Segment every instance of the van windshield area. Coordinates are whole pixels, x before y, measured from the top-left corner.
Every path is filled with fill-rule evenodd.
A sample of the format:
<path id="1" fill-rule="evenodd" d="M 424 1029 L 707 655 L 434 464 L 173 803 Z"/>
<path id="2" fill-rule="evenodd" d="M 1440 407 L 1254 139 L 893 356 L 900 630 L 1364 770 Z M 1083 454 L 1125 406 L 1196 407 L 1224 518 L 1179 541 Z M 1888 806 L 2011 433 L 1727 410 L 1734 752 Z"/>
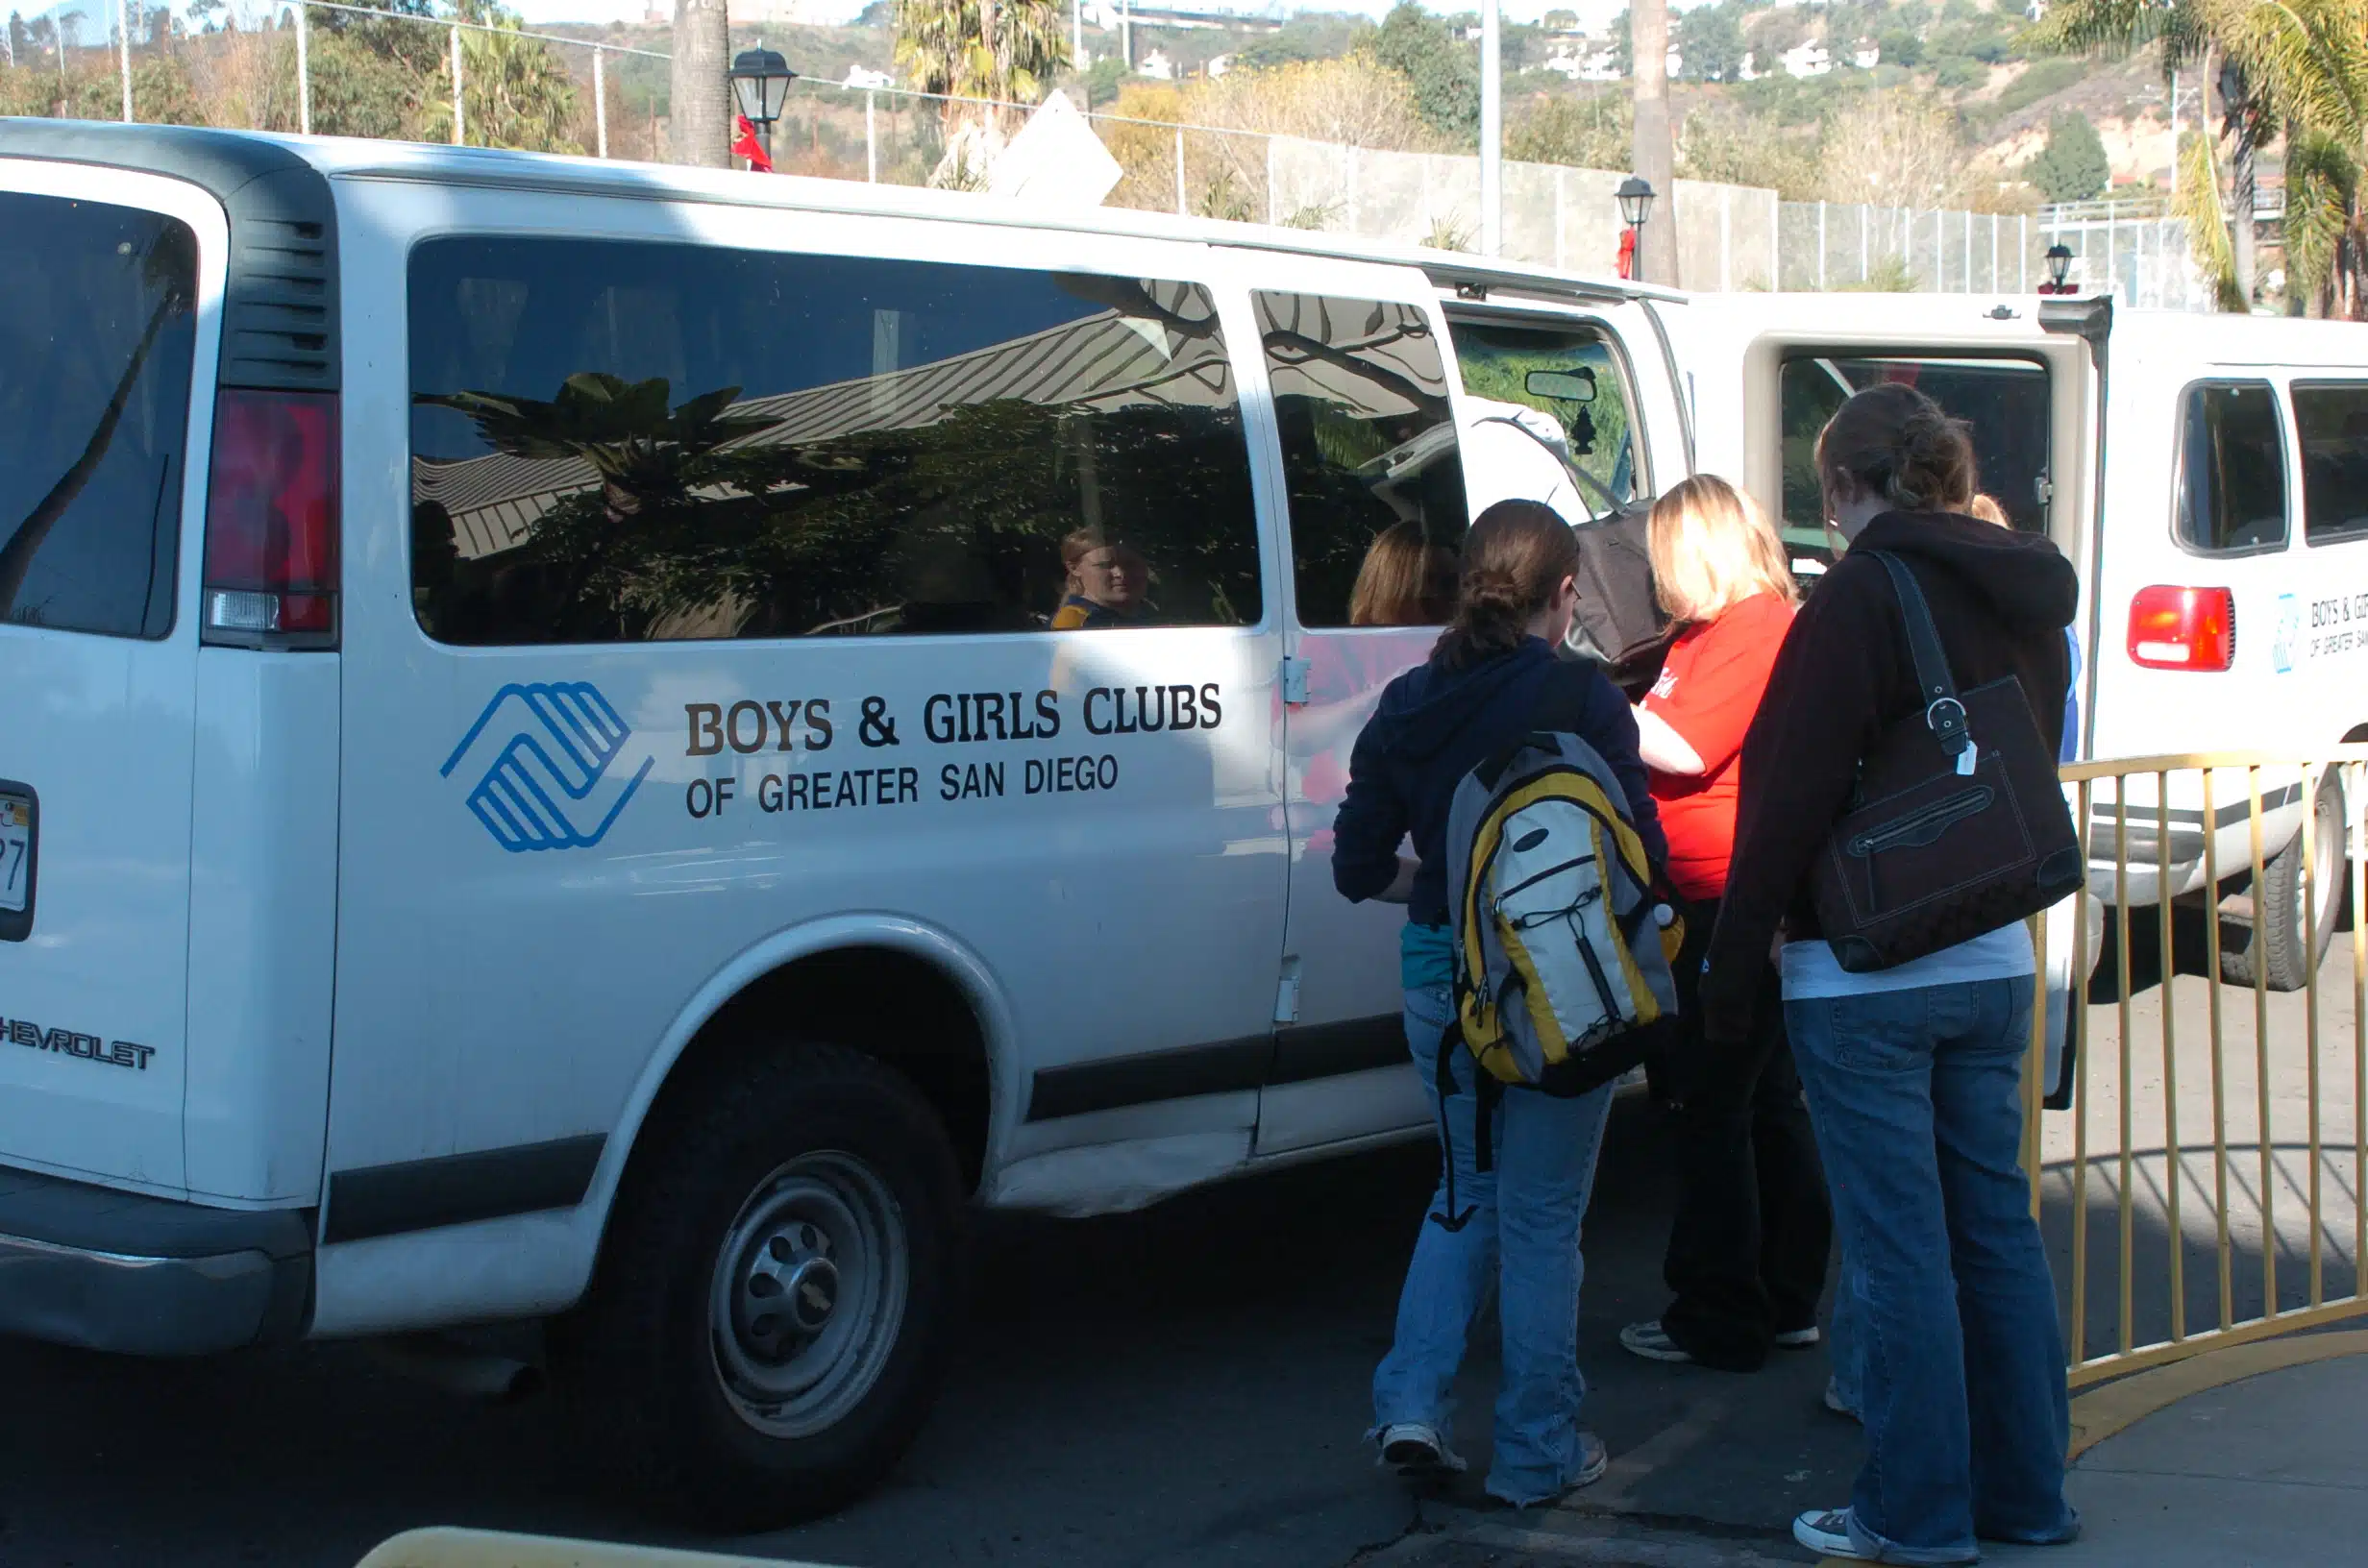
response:
<path id="1" fill-rule="evenodd" d="M 1880 382 L 1900 381 L 1914 386 L 1969 428 L 1981 484 L 2017 531 L 2046 531 L 2050 455 L 2050 380 L 2043 362 L 2029 357 L 1854 356 L 1812 355 L 1789 356 L 1782 368 L 1780 401 L 1783 475 L 1783 532 L 1796 570 L 1822 570 L 1833 558 L 1824 532 L 1824 505 L 1813 455 L 1817 435 L 1850 395 Z"/>
<path id="2" fill-rule="evenodd" d="M 197 248 L 193 231 L 176 219 L 145 209 L 37 194 L 0 191 L 0 620 L 50 629 L 155 639 L 170 632 L 194 345 Z"/>
<path id="3" fill-rule="evenodd" d="M 1630 407 L 1620 365 L 1603 332 L 1593 329 L 1484 324 L 1458 320 L 1452 327 L 1464 390 L 1472 398 L 1530 409 L 1546 416 L 1564 433 L 1567 462 L 1578 477 L 1578 492 L 1591 512 L 1600 516 L 1637 500 L 1640 486 Z"/>
<path id="4" fill-rule="evenodd" d="M 1263 614 L 1247 448 L 1213 296 L 1196 283 L 866 257 L 753 253 L 684 244 L 464 237 L 422 243 L 409 262 L 414 607 L 424 629 L 446 643 L 502 645 L 1254 624 Z"/>

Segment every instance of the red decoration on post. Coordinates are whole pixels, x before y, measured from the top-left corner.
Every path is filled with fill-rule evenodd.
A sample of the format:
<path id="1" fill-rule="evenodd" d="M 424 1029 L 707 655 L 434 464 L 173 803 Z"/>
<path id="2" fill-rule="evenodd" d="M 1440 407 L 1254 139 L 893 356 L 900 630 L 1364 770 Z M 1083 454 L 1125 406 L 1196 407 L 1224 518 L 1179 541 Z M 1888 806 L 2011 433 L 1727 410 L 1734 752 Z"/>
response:
<path id="1" fill-rule="evenodd" d="M 773 163 L 759 139 L 752 124 L 745 115 L 735 115 L 735 138 L 729 148 L 731 154 L 748 159 L 752 172 L 773 172 Z"/>
<path id="2" fill-rule="evenodd" d="M 1633 226 L 1621 230 L 1617 253 L 1617 276 L 1624 281 L 1635 277 L 1637 232 Z"/>

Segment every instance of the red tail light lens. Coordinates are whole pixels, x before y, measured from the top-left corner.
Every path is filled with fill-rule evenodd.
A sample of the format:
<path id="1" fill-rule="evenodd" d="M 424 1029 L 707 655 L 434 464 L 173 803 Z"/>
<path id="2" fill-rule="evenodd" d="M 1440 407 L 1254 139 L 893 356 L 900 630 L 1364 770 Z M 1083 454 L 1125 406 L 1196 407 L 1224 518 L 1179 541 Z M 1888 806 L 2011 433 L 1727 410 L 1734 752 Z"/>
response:
<path id="1" fill-rule="evenodd" d="M 217 402 L 209 493 L 204 575 L 204 628 L 207 641 L 246 646 L 322 648 L 336 646 L 338 582 L 338 404 L 335 394 L 225 389 Z"/>
<path id="2" fill-rule="evenodd" d="M 2133 599 L 2129 619 L 2128 652 L 2134 663 L 2149 668 L 2220 672 L 2232 669 L 2235 647 L 2233 593 L 2226 588 L 2198 588 L 2157 585 L 2143 588 Z"/>

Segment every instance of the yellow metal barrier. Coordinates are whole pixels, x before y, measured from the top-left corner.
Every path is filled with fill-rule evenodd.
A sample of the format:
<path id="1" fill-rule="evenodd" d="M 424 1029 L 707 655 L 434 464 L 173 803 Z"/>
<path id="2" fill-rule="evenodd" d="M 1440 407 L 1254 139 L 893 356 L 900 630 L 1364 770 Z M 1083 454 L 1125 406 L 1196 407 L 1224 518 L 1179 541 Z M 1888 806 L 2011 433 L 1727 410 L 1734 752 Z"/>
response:
<path id="1" fill-rule="evenodd" d="M 2035 1007 L 2024 1150 L 2033 1206 L 2060 1263 L 2068 1255 L 2070 1381 L 2077 1386 L 2201 1352 L 2368 1312 L 2368 851 L 2360 827 L 2368 792 L 2368 746 L 2342 746 L 2305 755 L 2241 752 L 2153 756 L 2068 765 L 2061 771 L 2090 872 L 2084 894 L 2033 921 L 2042 975 L 2071 990 L 2063 1014 L 2073 1061 L 2069 1117 L 2041 1114 L 2052 1060 L 2049 1007 Z M 2306 961 L 2291 995 L 2272 991 L 2272 926 L 2299 919 Z M 2103 908 L 2113 911 L 2109 1006 L 2087 1004 Z M 2327 864 L 2343 845 L 2322 844 L 2321 792 L 2337 788 L 2353 859 Z M 2316 947 L 2348 881 L 2355 918 L 2349 937 Z M 2221 926 L 2232 918 L 2251 924 L 2241 957 L 2227 949 Z M 2189 1263 L 2209 1260 L 2210 1284 L 2191 1304 Z M 2100 1261 L 2091 1235 L 2109 1216 L 2111 1248 Z M 2242 990 L 2222 980 L 2232 960 L 2250 972 Z M 2344 1026 L 2323 1028 L 2322 1005 L 2332 1001 Z M 2230 1036 L 2250 1035 L 2250 1050 L 2230 1058 Z M 2250 992 L 2251 1008 L 2229 1006 L 2231 991 Z M 2209 1122 L 2208 1170 L 2200 1137 L 2199 1120 Z"/>

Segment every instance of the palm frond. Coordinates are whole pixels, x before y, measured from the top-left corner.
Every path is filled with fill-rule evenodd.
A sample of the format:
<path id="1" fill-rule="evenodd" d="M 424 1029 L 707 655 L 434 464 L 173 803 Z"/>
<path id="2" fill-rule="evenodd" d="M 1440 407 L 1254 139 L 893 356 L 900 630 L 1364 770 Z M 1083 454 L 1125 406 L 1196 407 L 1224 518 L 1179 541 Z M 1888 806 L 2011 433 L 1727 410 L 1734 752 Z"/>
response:
<path id="1" fill-rule="evenodd" d="M 2194 261 L 2201 276 L 2222 310 L 2244 314 L 2251 307 L 2237 285 L 2232 241 L 2219 195 L 2219 172 L 2211 137 L 2191 130 L 2182 136 L 2179 195 L 2175 199 L 2175 214 L 2186 221 Z"/>
<path id="2" fill-rule="evenodd" d="M 2362 164 L 2356 149 L 2321 132 L 2303 130 L 2290 136 L 2286 156 L 2286 199 L 2282 225 L 2290 293 L 2299 289 L 2315 298 L 2333 281 L 2346 233 L 2358 223 L 2358 202 L 2362 182 Z"/>

